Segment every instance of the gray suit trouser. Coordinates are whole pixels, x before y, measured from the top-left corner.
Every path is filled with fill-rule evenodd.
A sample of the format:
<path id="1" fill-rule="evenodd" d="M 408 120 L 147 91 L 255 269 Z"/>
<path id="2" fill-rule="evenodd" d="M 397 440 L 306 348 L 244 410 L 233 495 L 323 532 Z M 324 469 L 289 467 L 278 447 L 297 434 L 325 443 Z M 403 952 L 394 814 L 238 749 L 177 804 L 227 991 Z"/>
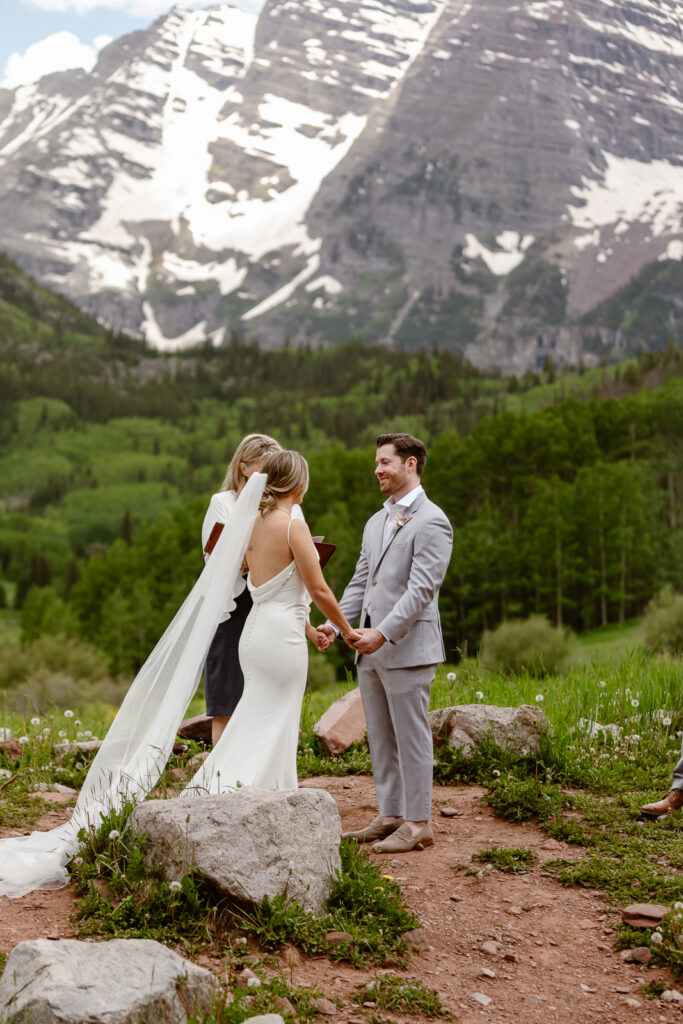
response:
<path id="1" fill-rule="evenodd" d="M 368 728 L 368 736 L 379 814 L 383 816 L 400 816 L 409 821 L 429 821 L 431 812 L 433 761 L 433 741 L 428 719 L 430 692 L 436 669 L 435 665 L 410 668 L 388 669 L 376 664 L 372 656 L 360 656 L 357 665 L 358 680 Z"/>

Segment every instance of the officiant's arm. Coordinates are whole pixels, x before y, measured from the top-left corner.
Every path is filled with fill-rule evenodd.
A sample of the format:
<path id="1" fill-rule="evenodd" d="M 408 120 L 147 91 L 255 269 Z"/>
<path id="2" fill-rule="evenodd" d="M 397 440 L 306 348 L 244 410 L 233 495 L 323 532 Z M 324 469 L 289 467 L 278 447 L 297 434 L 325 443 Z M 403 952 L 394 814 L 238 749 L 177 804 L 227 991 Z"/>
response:
<path id="1" fill-rule="evenodd" d="M 433 518 L 419 530 L 416 537 L 410 573 L 406 589 L 389 614 L 376 626 L 391 643 L 396 643 L 404 637 L 434 598 L 443 580 L 450 560 L 452 549 L 452 529 L 447 517 Z"/>
<path id="2" fill-rule="evenodd" d="M 347 638 L 356 635 L 323 576 L 318 555 L 312 540 L 309 528 L 304 521 L 292 519 L 290 530 L 290 546 L 300 576 L 312 600 L 318 608 L 341 632 Z"/>

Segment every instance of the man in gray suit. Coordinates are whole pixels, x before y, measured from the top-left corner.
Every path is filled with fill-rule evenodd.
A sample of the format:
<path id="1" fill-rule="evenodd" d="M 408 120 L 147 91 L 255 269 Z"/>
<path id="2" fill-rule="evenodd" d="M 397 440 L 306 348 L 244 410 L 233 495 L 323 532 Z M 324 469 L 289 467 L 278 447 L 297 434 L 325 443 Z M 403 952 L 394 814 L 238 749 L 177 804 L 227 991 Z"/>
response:
<path id="1" fill-rule="evenodd" d="M 430 822 L 432 789 L 433 743 L 428 718 L 430 691 L 437 664 L 445 659 L 438 609 L 438 595 L 452 552 L 452 528 L 444 512 L 428 499 L 419 481 L 426 461 L 425 443 L 407 434 L 384 434 L 377 439 L 376 472 L 382 494 L 388 497 L 383 507 L 366 523 L 360 556 L 353 576 L 339 604 L 350 622 L 360 621 L 361 639 L 355 642 L 358 679 L 365 712 L 379 815 L 368 827 L 345 834 L 363 843 L 381 840 L 374 849 L 388 853 L 399 853 L 429 845 L 434 841 Z M 329 622 L 320 628 L 331 640 L 337 632 Z"/>

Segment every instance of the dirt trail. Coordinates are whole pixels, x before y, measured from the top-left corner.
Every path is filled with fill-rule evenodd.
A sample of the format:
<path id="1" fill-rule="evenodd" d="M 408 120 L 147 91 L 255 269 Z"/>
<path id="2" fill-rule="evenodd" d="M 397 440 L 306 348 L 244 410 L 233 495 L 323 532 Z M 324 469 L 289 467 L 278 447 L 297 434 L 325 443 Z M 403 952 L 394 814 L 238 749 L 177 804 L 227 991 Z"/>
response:
<path id="1" fill-rule="evenodd" d="M 445 1005 L 465 1024 L 498 1024 L 523 1021 L 527 1024 L 630 1024 L 665 1024 L 682 1020 L 678 1006 L 642 997 L 639 983 L 660 979 L 673 986 L 669 972 L 624 964 L 613 948 L 613 925 L 618 919 L 607 903 L 589 892 L 561 887 L 541 866 L 521 876 L 492 871 L 476 876 L 453 872 L 454 864 L 469 864 L 472 853 L 493 844 L 531 848 L 541 861 L 557 857 L 577 857 L 581 851 L 549 838 L 532 825 L 513 825 L 495 818 L 479 799 L 485 791 L 478 787 L 435 787 L 433 822 L 436 840 L 432 848 L 396 857 L 372 855 L 401 884 L 426 933 L 430 948 L 411 954 L 408 975 L 438 990 Z M 20 940 L 36 937 L 67 937 L 74 934 L 68 918 L 74 907 L 71 888 L 54 892 L 34 893 L 16 901 L 0 898 L 0 952 L 7 953 Z M 374 1013 L 404 1022 L 408 1018 L 360 1007 L 352 1001 L 359 985 L 377 972 L 364 972 L 323 959 L 311 960 L 289 952 L 280 959 L 295 983 L 317 985 L 330 997 L 342 998 L 344 1006 L 332 1021 L 366 1020 Z M 326 788 L 337 801 L 346 829 L 366 824 L 376 813 L 372 780 L 365 777 L 308 779 L 301 784 Z M 54 808 L 41 819 L 37 827 L 52 827 L 69 816 L 67 808 Z M 218 957 L 205 960 L 218 975 L 225 967 Z M 496 942 L 500 949 L 488 955 L 480 950 L 483 942 Z M 471 998 L 477 992 L 492 1000 L 482 1009 Z M 440 815 L 440 807 L 454 808 L 460 814 L 447 818 Z M 496 977 L 476 977 L 482 967 L 494 972 Z M 17 834 L 17 830 L 0 830 L 0 835 Z"/>

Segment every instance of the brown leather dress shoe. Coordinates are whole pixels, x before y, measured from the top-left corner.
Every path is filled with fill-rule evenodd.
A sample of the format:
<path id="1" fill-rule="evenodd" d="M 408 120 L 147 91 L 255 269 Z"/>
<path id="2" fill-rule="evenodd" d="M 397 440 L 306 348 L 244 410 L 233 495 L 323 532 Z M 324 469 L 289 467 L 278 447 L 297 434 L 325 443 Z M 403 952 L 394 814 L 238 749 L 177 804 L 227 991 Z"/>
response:
<path id="1" fill-rule="evenodd" d="M 364 843 L 373 842 L 391 835 L 400 826 L 404 825 L 404 819 L 400 817 L 387 824 L 383 824 L 381 816 L 378 816 L 371 824 L 363 829 L 342 833 L 342 838 L 349 838 L 354 840 L 359 843 Z"/>
<path id="2" fill-rule="evenodd" d="M 655 803 L 642 806 L 640 810 L 641 815 L 647 819 L 654 820 L 669 813 L 670 811 L 679 809 L 683 807 L 683 790 L 677 788 L 672 790 L 660 801 Z"/>
<path id="3" fill-rule="evenodd" d="M 431 826 L 429 821 L 414 834 L 409 825 L 403 824 L 384 840 L 374 845 L 373 849 L 380 853 L 402 853 L 414 850 L 421 850 L 433 843 L 433 834 Z"/>

